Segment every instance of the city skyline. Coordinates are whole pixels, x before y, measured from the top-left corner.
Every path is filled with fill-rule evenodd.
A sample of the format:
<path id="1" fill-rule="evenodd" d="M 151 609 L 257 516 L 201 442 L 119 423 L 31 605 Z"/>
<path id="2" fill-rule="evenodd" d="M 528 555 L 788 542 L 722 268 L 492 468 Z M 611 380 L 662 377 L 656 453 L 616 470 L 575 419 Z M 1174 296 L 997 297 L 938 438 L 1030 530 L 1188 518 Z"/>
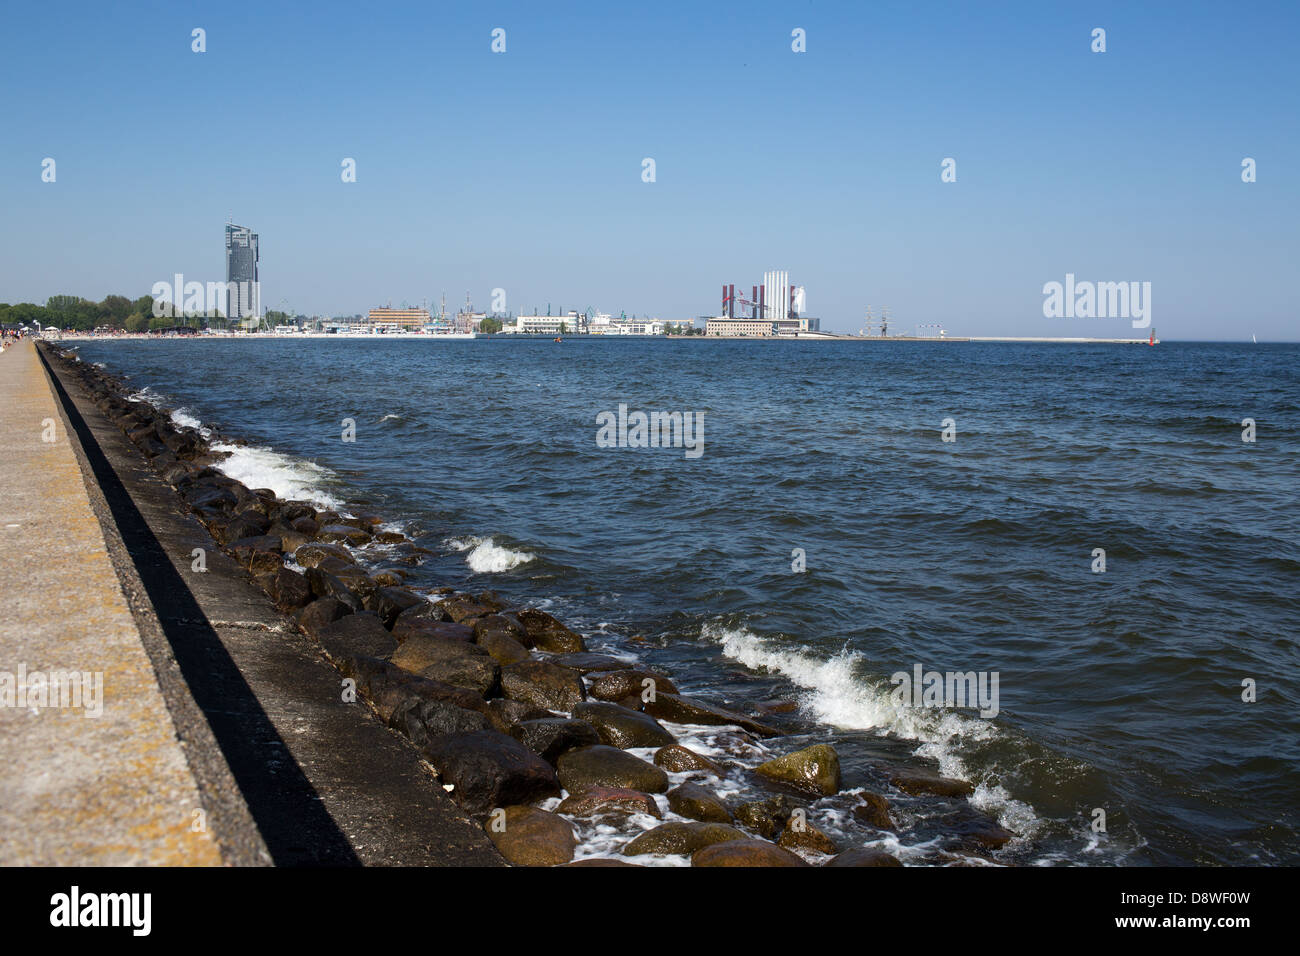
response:
<path id="1" fill-rule="evenodd" d="M 1293 270 L 1300 194 L 1288 171 L 1296 145 L 1297 10 L 1278 5 L 1221 13 L 1208 8 L 1096 6 L 1085 12 L 1013 4 L 1002 17 L 955 7 L 918 26 L 904 5 L 799 9 L 771 3 L 746 6 L 741 17 L 678 3 L 618 12 L 583 4 L 549 15 L 512 3 L 487 12 L 400 6 L 347 32 L 332 27 L 356 11 L 326 2 L 307 16 L 237 4 L 211 11 L 113 12 L 75 3 L 76 31 L 35 11 L 18 10 L 0 46 L 11 108 L 0 166 L 0 202 L 25 229 L 5 234 L 0 302 L 43 301 L 52 294 L 139 294 L 175 274 L 218 280 L 209 224 L 231 216 L 274 238 L 261 307 L 301 314 L 362 314 L 379 302 L 423 299 L 468 288 L 480 303 L 502 288 L 511 314 L 552 305 L 680 319 L 716 312 L 719 278 L 785 270 L 807 289 L 807 307 L 829 331 L 857 331 L 867 309 L 888 305 L 899 329 L 940 322 L 953 334 L 1131 335 L 1124 318 L 1045 317 L 1043 286 L 1070 274 L 1092 282 L 1150 282 L 1153 324 L 1163 339 L 1300 339 L 1292 297 L 1281 277 Z M 103 43 L 148 66 L 105 89 L 89 66 Z M 237 116 L 249 145 L 234 153 L 212 149 L 205 131 L 226 128 Z M 66 49 L 70 63 L 51 74 L 39 62 L 47 49 Z M 378 74 L 356 65 L 381 48 L 392 64 Z M 505 52 L 492 52 L 492 30 L 505 29 Z M 1106 29 L 1106 51 L 1092 51 L 1096 28 Z M 791 49 L 794 29 L 806 33 L 805 52 Z M 195 28 L 204 29 L 205 51 L 192 50 Z M 157 138 L 121 135 L 124 130 L 156 130 Z M 586 29 L 599 9 L 601 31 Z"/>

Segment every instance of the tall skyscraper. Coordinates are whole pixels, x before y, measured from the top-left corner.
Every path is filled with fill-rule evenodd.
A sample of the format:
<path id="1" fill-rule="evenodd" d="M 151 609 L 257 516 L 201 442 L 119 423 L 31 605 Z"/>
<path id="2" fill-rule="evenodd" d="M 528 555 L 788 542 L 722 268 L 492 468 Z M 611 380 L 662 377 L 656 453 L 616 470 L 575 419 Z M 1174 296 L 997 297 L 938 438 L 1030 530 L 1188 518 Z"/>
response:
<path id="1" fill-rule="evenodd" d="M 226 315 L 228 319 L 248 320 L 260 317 L 260 289 L 258 277 L 258 235 L 246 227 L 227 223 L 225 227 L 226 273 Z"/>

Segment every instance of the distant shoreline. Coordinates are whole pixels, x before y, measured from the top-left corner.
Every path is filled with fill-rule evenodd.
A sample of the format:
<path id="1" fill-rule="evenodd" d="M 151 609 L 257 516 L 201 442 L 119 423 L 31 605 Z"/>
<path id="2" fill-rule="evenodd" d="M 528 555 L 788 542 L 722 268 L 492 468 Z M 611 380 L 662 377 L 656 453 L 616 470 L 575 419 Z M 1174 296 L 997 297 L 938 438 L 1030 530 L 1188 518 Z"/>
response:
<path id="1" fill-rule="evenodd" d="M 781 341 L 897 343 L 961 343 L 1159 345 L 1162 339 L 1134 338 L 954 336 L 862 336 L 825 334 L 796 336 L 606 335 L 572 334 L 560 337 L 585 340 L 658 339 L 673 341 L 740 341 L 777 342 Z M 167 341 L 186 340 L 200 341 L 223 340 L 254 341 L 334 340 L 459 342 L 496 339 L 553 340 L 553 336 L 546 334 L 483 334 L 472 337 L 410 334 L 298 333 L 291 334 L 253 333 L 173 334 L 125 333 L 113 335 L 98 335 L 83 333 L 62 333 L 50 338 L 60 341 Z"/>

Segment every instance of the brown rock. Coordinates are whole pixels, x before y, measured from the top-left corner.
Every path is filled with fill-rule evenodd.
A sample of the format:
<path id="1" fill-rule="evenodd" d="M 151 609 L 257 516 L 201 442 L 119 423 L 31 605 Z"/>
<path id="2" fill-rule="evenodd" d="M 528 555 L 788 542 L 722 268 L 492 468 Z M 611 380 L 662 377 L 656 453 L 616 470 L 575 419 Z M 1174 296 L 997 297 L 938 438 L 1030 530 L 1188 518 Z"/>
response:
<path id="1" fill-rule="evenodd" d="M 755 769 L 759 775 L 802 791 L 819 795 L 832 795 L 838 792 L 842 781 L 838 756 L 832 747 L 826 744 L 818 744 L 765 762 Z"/>
<path id="2" fill-rule="evenodd" d="M 795 814 L 788 820 L 777 841 L 780 846 L 789 849 L 806 849 L 829 855 L 837 854 L 838 848 L 832 838 L 821 830 L 804 820 L 800 814 Z"/>
<path id="3" fill-rule="evenodd" d="M 688 855 L 710 845 L 730 841 L 746 841 L 746 835 L 728 824 L 697 822 L 688 823 L 674 821 L 663 824 L 638 836 L 623 848 L 623 855 L 662 854 Z"/>
<path id="4" fill-rule="evenodd" d="M 902 791 L 911 795 L 928 794 L 954 798 L 967 797 L 974 793 L 974 786 L 968 782 L 942 776 L 932 771 L 919 768 L 896 769 L 890 779 L 890 783 Z"/>
<path id="5" fill-rule="evenodd" d="M 556 812 L 573 816 L 597 816 L 612 813 L 643 813 L 662 819 L 662 813 L 656 800 L 648 794 L 628 788 L 596 786 L 565 798 L 557 808 Z"/>
<path id="6" fill-rule="evenodd" d="M 669 808 L 679 815 L 696 821 L 730 823 L 734 822 L 733 815 L 720 798 L 697 784 L 686 782 L 669 791 L 667 797 Z"/>
<path id="7" fill-rule="evenodd" d="M 620 701 L 628 697 L 640 697 L 648 687 L 656 693 L 677 693 L 677 688 L 666 675 L 645 669 L 625 669 L 603 673 L 593 680 L 589 689 L 589 696 L 597 700 L 608 701 Z"/>
<path id="8" fill-rule="evenodd" d="M 862 803 L 852 808 L 852 815 L 858 821 L 882 830 L 896 830 L 895 825 L 890 814 L 890 802 L 881 795 L 869 792 L 863 792 L 860 796 Z"/>
<path id="9" fill-rule="evenodd" d="M 586 697 L 582 678 L 576 671 L 543 661 L 525 661 L 501 667 L 502 694 L 509 699 L 520 700 L 552 711 L 569 712 Z"/>
<path id="10" fill-rule="evenodd" d="M 583 652 L 586 648 L 582 637 L 545 612 L 534 609 L 525 609 L 514 613 L 524 630 L 529 645 L 545 652 L 560 654 Z"/>
<path id="11" fill-rule="evenodd" d="M 485 828 L 490 838 L 507 861 L 516 866 L 554 866 L 571 862 L 576 845 L 572 826 L 559 815 L 528 806 L 511 806 L 490 813 Z"/>
<path id="12" fill-rule="evenodd" d="M 558 759 L 559 781 L 569 793 L 580 793 L 596 787 L 618 787 L 650 793 L 663 793 L 668 789 L 669 781 L 665 771 L 620 749 L 602 745 L 571 750 Z"/>
<path id="13" fill-rule="evenodd" d="M 687 723 L 711 725 L 734 725 L 759 736 L 769 737 L 782 735 L 784 731 L 735 712 L 716 707 L 694 699 L 667 692 L 656 693 L 654 700 L 645 702 L 641 709 L 657 718 L 679 723 Z"/>
<path id="14" fill-rule="evenodd" d="M 902 863 L 897 858 L 882 850 L 867 848 L 854 848 L 841 853 L 822 865 L 830 867 L 852 867 L 875 866 L 902 867 Z"/>
<path id="15" fill-rule="evenodd" d="M 432 739 L 423 751 L 445 784 L 452 785 L 451 796 L 463 808 L 472 813 L 486 813 L 495 808 L 519 804 L 529 804 L 560 794 L 560 788 L 553 768 L 517 741 L 501 733 L 491 730 L 442 736 Z"/>
<path id="16" fill-rule="evenodd" d="M 809 865 L 793 852 L 762 840 L 754 839 L 744 839 L 709 845 L 692 853 L 692 867 L 799 867 Z"/>
<path id="17" fill-rule="evenodd" d="M 653 759 L 655 764 L 670 772 L 706 771 L 720 777 L 724 775 L 723 769 L 715 762 L 683 746 L 675 744 L 661 748 L 656 752 Z"/>
<path id="18" fill-rule="evenodd" d="M 661 747 L 673 744 L 676 740 L 669 731 L 648 715 L 612 703 L 601 701 L 589 701 L 573 704 L 572 715 L 590 723 L 598 732 L 602 743 L 622 749 L 649 747 Z"/>

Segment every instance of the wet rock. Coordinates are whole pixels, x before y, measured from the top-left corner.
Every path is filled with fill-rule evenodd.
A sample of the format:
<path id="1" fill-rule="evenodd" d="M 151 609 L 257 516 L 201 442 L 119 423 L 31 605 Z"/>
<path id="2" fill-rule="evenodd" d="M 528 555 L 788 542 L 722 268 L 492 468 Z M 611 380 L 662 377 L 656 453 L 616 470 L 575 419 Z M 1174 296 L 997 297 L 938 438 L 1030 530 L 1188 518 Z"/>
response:
<path id="1" fill-rule="evenodd" d="M 801 867 L 809 865 L 795 854 L 788 850 L 762 840 L 752 839 L 714 843 L 692 853 L 692 867 Z"/>
<path id="2" fill-rule="evenodd" d="M 570 751 L 562 755 L 558 761 L 559 780 L 569 793 L 579 793 L 595 787 L 616 787 L 651 793 L 663 793 L 668 789 L 669 781 L 666 773 L 661 769 L 624 751 L 603 744 Z"/>
<path id="3" fill-rule="evenodd" d="M 572 705 L 572 715 L 590 723 L 598 732 L 602 743 L 621 749 L 648 747 L 662 747 L 675 743 L 675 739 L 670 732 L 651 717 L 613 703 L 587 701 Z"/>
<path id="4" fill-rule="evenodd" d="M 423 751 L 445 784 L 452 784 L 451 797 L 465 810 L 472 813 L 486 813 L 495 808 L 521 804 L 530 804 L 561 794 L 555 769 L 514 739 L 496 731 L 486 731 L 440 736 L 430 741 Z"/>
<path id="5" fill-rule="evenodd" d="M 382 657 L 391 653 L 397 648 L 396 642 L 378 619 L 371 612 L 360 612 L 346 616 L 322 627 L 316 636 L 329 657 L 335 660 L 359 656 Z"/>
<path id="6" fill-rule="evenodd" d="M 490 838 L 509 863 L 516 866 L 554 866 L 572 861 L 576 844 L 572 826 L 559 815 L 528 806 L 511 806 L 490 814 L 485 828 Z"/>
<path id="7" fill-rule="evenodd" d="M 483 696 L 489 696 L 500 684 L 500 667 L 477 646 L 459 641 L 433 638 L 417 635 L 409 638 L 396 648 L 391 657 L 393 663 L 411 672 L 452 685 L 471 689 Z"/>
<path id="8" fill-rule="evenodd" d="M 437 605 L 453 622 L 460 623 L 493 613 L 492 609 L 480 603 L 471 596 L 462 594 L 454 594 L 436 603 Z"/>
<path id="9" fill-rule="evenodd" d="M 934 823 L 950 832 L 948 845 L 954 848 L 971 850 L 998 849 L 1015 838 L 1016 834 L 1003 827 L 994 819 L 967 804 L 957 811 L 935 819 Z"/>
<path id="10" fill-rule="evenodd" d="M 267 533 L 281 538 L 281 550 L 284 554 L 293 555 L 300 548 L 311 543 L 312 537 L 302 533 L 288 525 L 281 523 L 276 523 L 271 526 Z"/>
<path id="11" fill-rule="evenodd" d="M 402 586 L 405 580 L 404 573 L 398 569 L 384 568 L 371 574 L 372 579 L 381 587 L 397 587 Z M 420 601 L 425 601 L 421 597 Z"/>
<path id="12" fill-rule="evenodd" d="M 238 564 L 255 575 L 276 571 L 283 568 L 283 558 L 279 550 L 281 541 L 279 537 L 265 536 L 240 538 L 230 546 L 231 552 Z"/>
<path id="13" fill-rule="evenodd" d="M 783 830 L 797 808 L 787 796 L 778 795 L 763 800 L 744 803 L 737 807 L 735 813 L 736 820 L 741 824 L 754 830 L 767 839 L 774 839 Z"/>
<path id="14" fill-rule="evenodd" d="M 794 814 L 786 824 L 777 841 L 778 845 L 790 850 L 801 849 L 810 850 L 829 855 L 838 853 L 838 847 L 830 836 L 804 819 L 801 814 Z"/>
<path id="15" fill-rule="evenodd" d="M 447 701 L 427 699 L 412 693 L 407 695 L 391 714 L 388 721 L 390 726 L 405 733 L 416 746 L 423 747 L 433 738 L 447 734 L 464 733 L 490 729 L 488 718 L 481 712 L 460 707 Z"/>
<path id="16" fill-rule="evenodd" d="M 545 612 L 534 609 L 524 609 L 515 612 L 515 616 L 525 631 L 528 645 L 544 652 L 560 654 L 583 652 L 586 648 L 582 637 Z"/>
<path id="17" fill-rule="evenodd" d="M 747 841 L 745 834 L 733 827 L 724 823 L 686 822 L 671 821 L 663 824 L 638 836 L 623 848 L 623 855 L 633 856 L 651 853 L 657 854 L 690 855 L 705 847 L 731 841 Z"/>
<path id="18" fill-rule="evenodd" d="M 406 610 L 427 603 L 424 598 L 402 587 L 378 587 L 368 601 L 368 605 L 379 617 L 386 627 L 391 628 L 400 614 Z"/>
<path id="19" fill-rule="evenodd" d="M 897 858 L 882 850 L 867 848 L 855 848 L 842 852 L 822 865 L 830 867 L 865 867 L 876 866 L 899 867 L 903 865 Z"/>
<path id="20" fill-rule="evenodd" d="M 550 711 L 525 702 L 498 698 L 494 698 L 486 702 L 485 712 L 494 729 L 509 734 L 513 727 L 523 721 L 549 719 L 553 717 Z"/>
<path id="21" fill-rule="evenodd" d="M 581 652 L 559 655 L 552 658 L 552 662 L 574 669 L 585 675 L 594 672 L 603 672 L 624 669 L 628 667 L 627 662 L 610 656 L 591 652 Z"/>
<path id="22" fill-rule="evenodd" d="M 798 708 L 796 701 L 777 699 L 775 700 L 761 701 L 755 705 L 754 709 L 761 714 L 769 715 L 794 713 Z"/>
<path id="23" fill-rule="evenodd" d="M 323 560 L 328 557 L 332 557 L 350 564 L 355 564 L 355 560 L 349 551 L 341 546 L 319 543 L 309 543 L 298 547 L 294 553 L 294 559 L 297 563 L 305 568 L 314 568 Z"/>
<path id="24" fill-rule="evenodd" d="M 670 772 L 706 771 L 720 777 L 724 775 L 723 769 L 715 762 L 683 746 L 674 744 L 660 749 L 654 756 L 654 763 Z"/>
<path id="25" fill-rule="evenodd" d="M 653 700 L 643 703 L 641 709 L 657 718 L 679 723 L 689 723 L 711 725 L 733 725 L 759 736 L 769 737 L 782 735 L 784 731 L 738 713 L 713 706 L 697 700 L 668 692 L 658 692 Z"/>
<path id="26" fill-rule="evenodd" d="M 662 813 L 656 800 L 646 793 L 627 788 L 597 786 L 566 797 L 555 810 L 559 813 L 585 817 L 618 814 L 644 813 L 662 820 Z"/>
<path id="27" fill-rule="evenodd" d="M 426 617 L 407 618 L 405 612 L 397 616 L 392 629 L 395 637 L 400 641 L 404 641 L 413 636 L 417 636 L 468 644 L 473 643 L 473 630 L 467 626 L 446 621 L 436 621 Z"/>
<path id="28" fill-rule="evenodd" d="M 890 802 L 881 795 L 869 792 L 863 792 L 860 796 L 862 802 L 857 806 L 853 807 L 851 812 L 855 820 L 882 830 L 895 830 L 896 826 L 890 814 Z"/>
<path id="29" fill-rule="evenodd" d="M 733 823 L 734 817 L 723 801 L 711 792 L 698 785 L 687 782 L 669 791 L 667 797 L 669 808 L 679 815 L 696 821 L 710 822 Z"/>
<path id="30" fill-rule="evenodd" d="M 320 597 L 331 597 L 348 606 L 351 611 L 355 612 L 364 610 L 362 600 L 355 594 L 337 577 L 322 570 L 318 567 L 308 568 L 305 576 L 315 596 Z"/>
<path id="31" fill-rule="evenodd" d="M 362 546 L 371 540 L 371 535 L 366 531 L 351 525 L 338 523 L 324 525 L 320 528 L 317 535 L 320 540 L 327 543 L 344 542 L 354 547 Z"/>
<path id="32" fill-rule="evenodd" d="M 359 655 L 340 660 L 340 670 L 345 677 L 353 677 L 357 682 L 357 691 L 372 703 L 382 719 L 391 724 L 394 715 L 411 700 L 432 700 L 448 703 L 463 709 L 481 712 L 490 719 L 487 706 L 480 696 L 471 690 L 412 674 L 382 659 Z"/>
<path id="33" fill-rule="evenodd" d="M 229 546 L 240 539 L 259 537 L 266 531 L 269 526 L 264 519 L 260 521 L 253 521 L 242 515 L 214 522 L 208 527 L 215 539 L 224 546 Z"/>
<path id="34" fill-rule="evenodd" d="M 322 628 L 352 612 L 351 608 L 330 596 L 309 602 L 297 616 L 298 622 L 305 632 L 314 638 L 319 638 L 319 633 Z"/>
<path id="35" fill-rule="evenodd" d="M 312 601 L 314 596 L 304 575 L 287 568 L 281 567 L 260 577 L 259 580 L 277 608 L 283 611 L 290 611 L 304 607 Z"/>
<path id="36" fill-rule="evenodd" d="M 818 744 L 766 762 L 755 769 L 758 774 L 770 780 L 784 784 L 805 792 L 827 796 L 838 793 L 841 782 L 841 774 L 838 756 L 835 750 L 827 744 Z"/>
<path id="37" fill-rule="evenodd" d="M 501 664 L 515 663 L 532 659 L 522 640 L 525 636 L 522 628 L 515 620 L 495 614 L 477 619 L 473 627 L 474 640 Z"/>
<path id="38" fill-rule="evenodd" d="M 402 612 L 394 623 L 393 629 L 395 634 L 405 629 L 420 627 L 432 623 L 446 622 L 450 624 L 450 619 L 440 606 L 426 600 L 425 605 L 418 605 Z"/>
<path id="39" fill-rule="evenodd" d="M 504 696 L 511 699 L 524 701 L 549 710 L 569 712 L 586 697 L 582 679 L 576 671 L 543 661 L 527 661 L 506 665 L 501 668 L 501 682 Z"/>
<path id="40" fill-rule="evenodd" d="M 567 718 L 547 718 L 519 722 L 510 729 L 510 735 L 551 764 L 556 764 L 560 756 L 571 750 L 601 744 L 601 739 L 595 727 L 583 720 Z"/>
<path id="41" fill-rule="evenodd" d="M 385 531 L 380 531 L 374 535 L 374 540 L 379 543 L 386 544 L 399 544 L 406 540 L 405 536 L 399 532 Z"/>
<path id="42" fill-rule="evenodd" d="M 655 693 L 677 693 L 677 688 L 669 678 L 664 674 L 646 669 L 624 669 L 601 674 L 593 680 L 589 689 L 589 696 L 597 700 L 608 701 L 620 701 L 629 697 L 641 697 L 648 687 Z"/>
<path id="43" fill-rule="evenodd" d="M 974 793 L 974 786 L 968 782 L 942 776 L 935 772 L 920 768 L 895 769 L 890 778 L 890 783 L 900 790 L 911 795 L 928 794 L 953 798 L 968 797 Z"/>

